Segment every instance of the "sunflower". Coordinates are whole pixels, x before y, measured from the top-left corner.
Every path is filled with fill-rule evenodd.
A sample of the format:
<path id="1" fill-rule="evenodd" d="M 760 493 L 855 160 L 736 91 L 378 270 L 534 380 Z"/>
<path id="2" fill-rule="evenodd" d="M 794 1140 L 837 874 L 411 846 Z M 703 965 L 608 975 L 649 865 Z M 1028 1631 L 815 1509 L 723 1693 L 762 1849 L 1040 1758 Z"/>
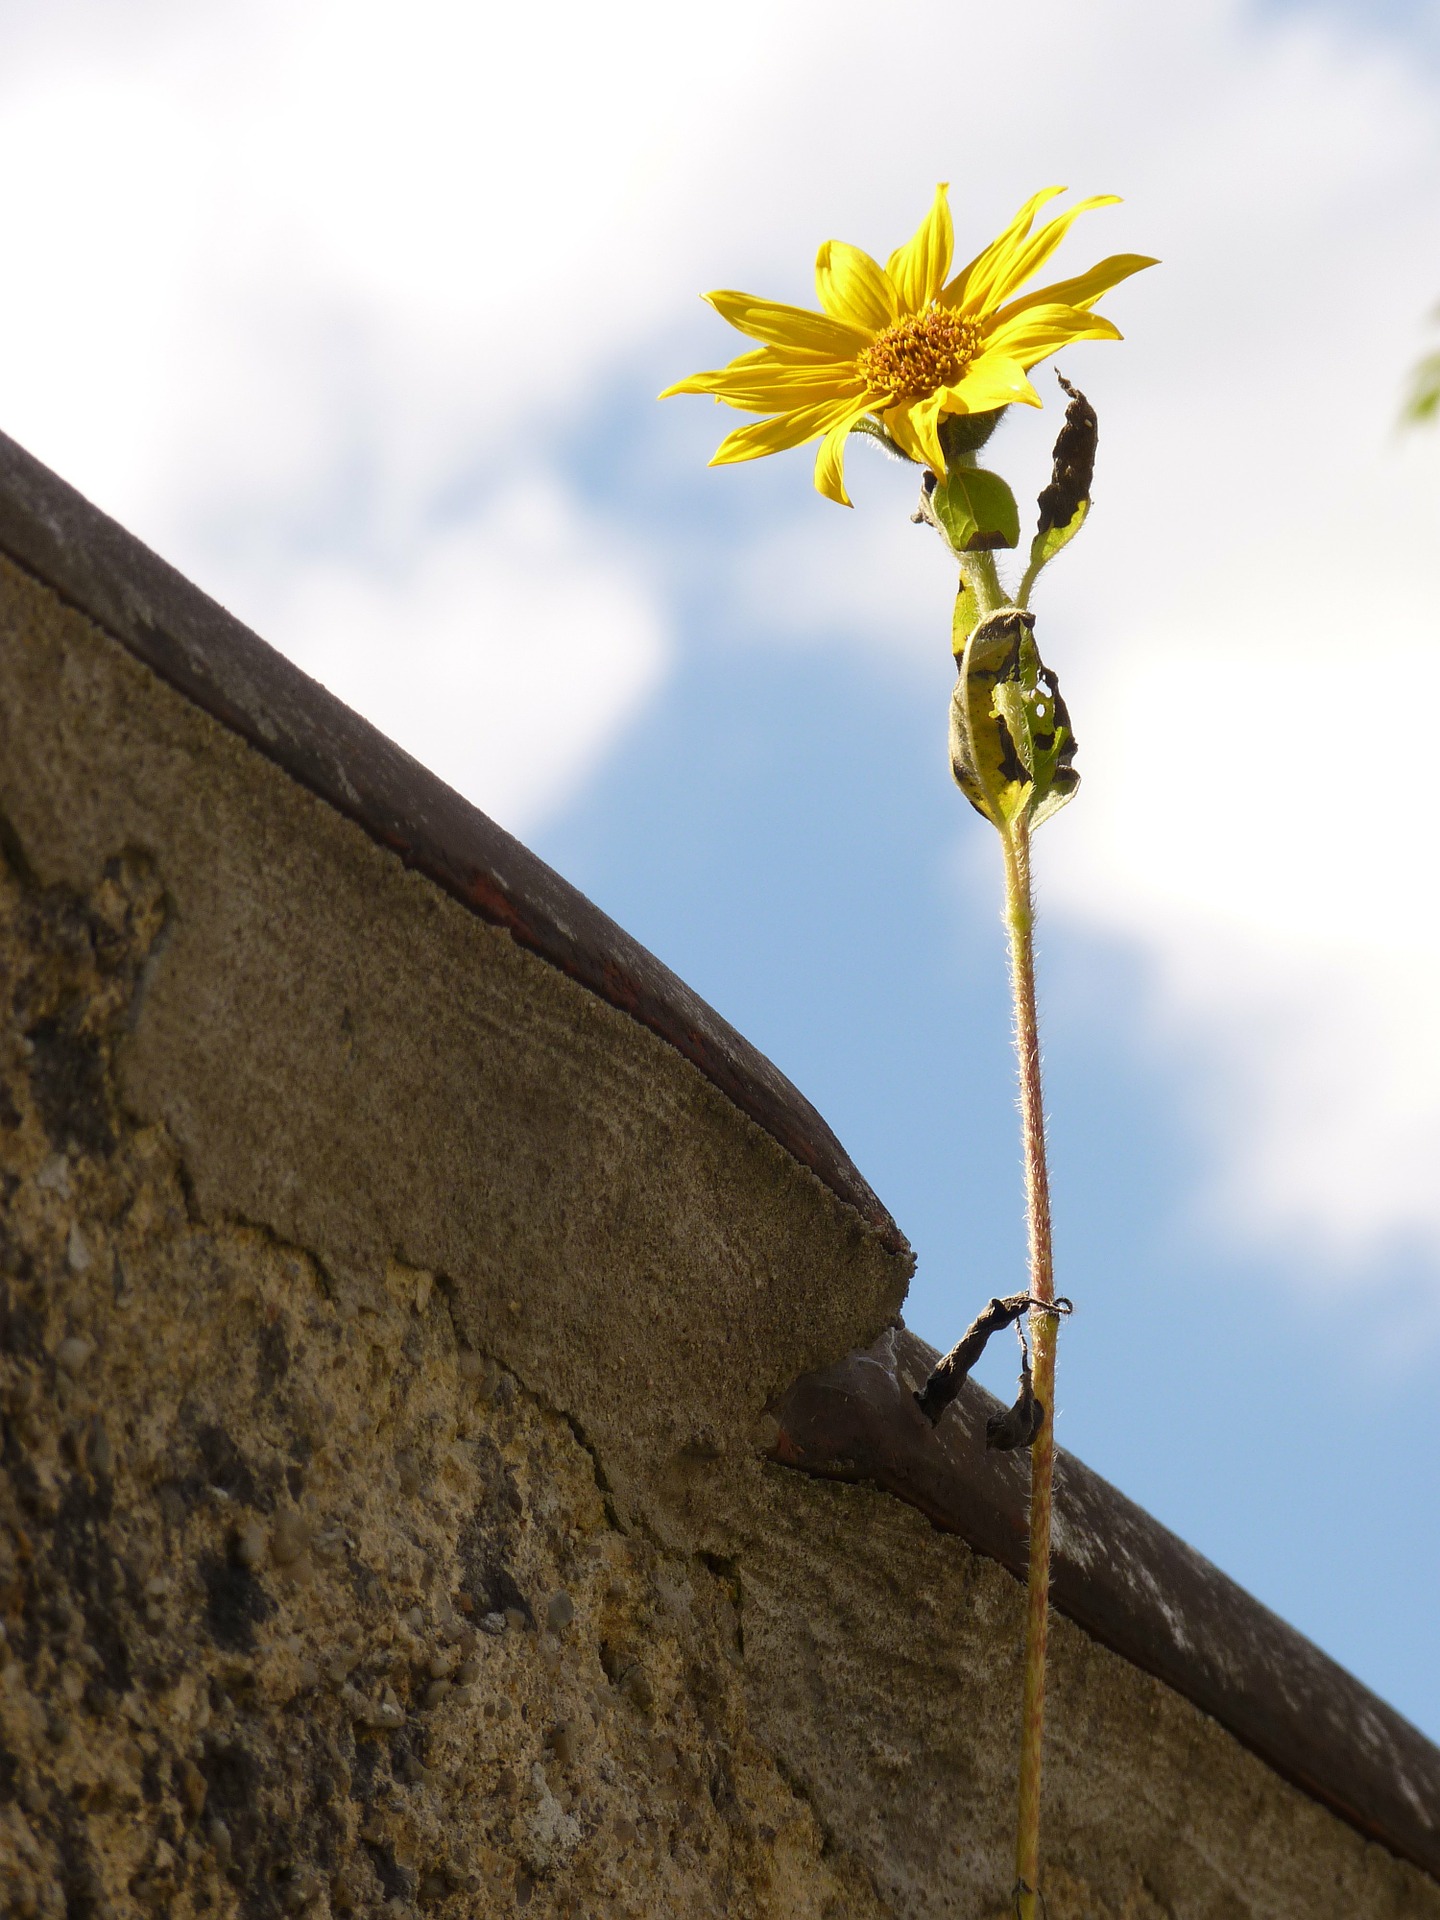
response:
<path id="1" fill-rule="evenodd" d="M 1115 284 L 1155 261 L 1139 255 L 1113 255 L 1078 277 L 1013 297 L 1052 256 L 1075 219 L 1092 208 L 1117 203 L 1114 195 L 1085 200 L 1032 231 L 1037 212 L 1064 189 L 1051 187 L 1032 196 L 997 239 L 952 278 L 953 230 L 945 184 L 940 184 L 929 212 L 910 242 L 892 254 L 885 268 L 858 248 L 834 240 L 821 245 L 815 266 L 820 313 L 725 290 L 704 296 L 729 324 L 763 344 L 720 369 L 694 374 L 661 394 L 707 394 L 740 411 L 771 416 L 738 428 L 721 443 L 710 464 L 730 464 L 819 440 L 814 482 L 819 493 L 848 507 L 843 478 L 843 442 L 856 426 L 883 433 L 902 453 L 944 477 L 947 470 L 939 423 L 955 416 L 992 414 L 1012 403 L 1042 404 L 1026 375 L 1034 365 L 1074 340 L 1121 338 L 1115 325 L 1092 311 L 1094 303 Z"/>

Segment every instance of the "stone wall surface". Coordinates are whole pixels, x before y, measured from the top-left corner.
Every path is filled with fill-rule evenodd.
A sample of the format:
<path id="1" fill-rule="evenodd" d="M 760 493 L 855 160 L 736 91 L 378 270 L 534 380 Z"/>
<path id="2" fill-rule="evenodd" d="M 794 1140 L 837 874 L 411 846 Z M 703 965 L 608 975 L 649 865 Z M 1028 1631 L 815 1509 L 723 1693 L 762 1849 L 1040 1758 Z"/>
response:
<path id="1" fill-rule="evenodd" d="M 162 683 L 51 591 L 0 560 L 0 1911 L 18 1916 L 269 1915 L 866 1916 L 996 1920 L 1007 1910 L 1021 1603 L 1011 1575 L 875 1489 L 807 1480 L 763 1458 L 766 1404 L 797 1375 L 872 1340 L 900 1308 L 906 1261 L 663 1041 L 468 913 Z M 1186 1700 L 1057 1620 L 1047 1801 L 1047 1894 L 1051 1920 L 1440 1918 L 1440 1888 L 1285 1783 Z"/>

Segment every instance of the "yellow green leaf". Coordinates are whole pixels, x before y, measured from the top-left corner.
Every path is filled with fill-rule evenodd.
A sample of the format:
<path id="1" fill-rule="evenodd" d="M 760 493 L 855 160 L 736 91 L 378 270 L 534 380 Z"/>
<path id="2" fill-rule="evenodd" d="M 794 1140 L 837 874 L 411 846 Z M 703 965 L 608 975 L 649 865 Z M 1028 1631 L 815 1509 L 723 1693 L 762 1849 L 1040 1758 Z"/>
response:
<path id="1" fill-rule="evenodd" d="M 1049 527 L 1037 532 L 1032 542 L 1029 563 L 1029 573 L 1036 574 L 1078 534 L 1087 518 L 1091 503 L 1088 498 L 1081 500 L 1064 527 Z"/>

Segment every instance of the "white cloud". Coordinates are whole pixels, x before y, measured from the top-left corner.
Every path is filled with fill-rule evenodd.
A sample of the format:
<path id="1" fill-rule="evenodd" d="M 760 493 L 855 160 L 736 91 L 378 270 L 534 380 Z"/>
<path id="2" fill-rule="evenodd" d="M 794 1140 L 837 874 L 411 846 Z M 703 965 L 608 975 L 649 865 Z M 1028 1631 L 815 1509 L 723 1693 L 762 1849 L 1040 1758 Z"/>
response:
<path id="1" fill-rule="evenodd" d="M 601 753 L 662 673 L 667 645 L 653 606 L 623 559 L 603 549 L 571 500 L 549 481 L 520 481 L 491 509 L 428 537 L 401 566 L 384 575 L 352 563 L 322 561 L 296 571 L 285 583 L 266 630 L 302 667 L 501 822 L 526 821 L 579 792 Z"/>
<path id="2" fill-rule="evenodd" d="M 1128 205 L 1083 222 L 1073 249 L 1148 248 L 1167 262 L 1110 302 L 1132 340 L 1066 357 L 1101 407 L 1102 461 L 1096 521 L 1041 605 L 1081 733 L 1084 798 L 1046 833 L 1052 907 L 1133 944 L 1152 964 L 1149 1039 L 1188 1058 L 1190 1097 L 1211 1120 L 1217 1202 L 1251 1231 L 1306 1235 L 1323 1259 L 1357 1260 L 1398 1232 L 1440 1246 L 1440 1023 L 1424 1009 L 1438 941 L 1427 811 L 1440 460 L 1433 445 L 1396 446 L 1389 425 L 1422 314 L 1440 292 L 1435 75 L 1361 30 L 1295 18 L 1264 24 L 1237 0 L 1158 9 L 1144 0 L 1021 0 L 1003 9 L 925 0 L 900 15 L 850 0 L 734 0 L 723 19 L 650 1 L 496 12 L 442 0 L 211 0 L 0 2 L 0 164 L 7 191 L 6 299 L 0 305 L 0 422 L 466 791 L 523 832 L 572 792 L 663 673 L 669 645 L 651 531 L 585 515 L 558 451 L 577 407 L 643 339 L 691 337 L 694 288 L 723 282 L 805 299 L 809 253 L 829 233 L 884 249 L 917 218 L 935 178 L 951 178 L 961 223 L 984 234 L 1042 179 L 1127 193 Z M 804 455 L 791 457 L 794 506 L 733 559 L 739 608 L 807 640 L 836 631 L 901 663 L 943 644 L 946 591 L 893 483 L 869 473 L 861 452 L 855 517 L 809 500 Z M 1007 432 L 1004 455 L 1040 481 L 1055 413 Z M 720 417 L 694 407 L 693 448 L 708 453 Z"/>
<path id="3" fill-rule="evenodd" d="M 1172 591 L 1122 609 L 1121 625 L 1078 674 L 1086 780 L 1081 801 L 1050 832 L 1042 859 L 1049 899 L 1061 912 L 1120 935 L 1151 957 L 1156 975 L 1146 1037 L 1188 1055 L 1214 1147 L 1213 1216 L 1278 1240 L 1320 1272 L 1341 1272 L 1396 1244 L 1440 1246 L 1440 1202 L 1433 1171 L 1440 1157 L 1440 888 L 1432 842 L 1434 776 L 1429 739 L 1440 704 L 1440 648 L 1430 612 L 1425 542 L 1395 541 L 1409 505 L 1372 472 L 1353 490 L 1340 483 L 1312 518 L 1280 516 L 1264 555 L 1235 557 L 1234 577 L 1210 568 L 1192 605 Z M 1369 549 L 1390 559 L 1369 578 L 1361 557 Z M 1408 475 L 1417 506 L 1427 501 L 1421 475 Z M 1067 644 L 1083 656 L 1086 635 Z"/>

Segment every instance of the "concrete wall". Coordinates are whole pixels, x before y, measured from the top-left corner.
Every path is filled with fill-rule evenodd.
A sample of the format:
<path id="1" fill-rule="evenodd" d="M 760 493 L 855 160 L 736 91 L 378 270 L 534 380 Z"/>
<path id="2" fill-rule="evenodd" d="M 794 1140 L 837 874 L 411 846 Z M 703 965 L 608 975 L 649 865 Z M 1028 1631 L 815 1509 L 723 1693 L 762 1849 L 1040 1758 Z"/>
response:
<path id="1" fill-rule="evenodd" d="M 873 1341 L 900 1308 L 907 1258 L 665 1041 L 476 917 L 179 694 L 30 574 L 0 559 L 0 1389 L 5 1423 L 0 1523 L 0 1879 L 14 1915 L 359 1913 L 995 1917 L 1007 1911 L 1021 1600 L 1011 1575 L 883 1492 L 807 1479 L 765 1458 L 767 1405 L 798 1375 Z M 1045 1880 L 1051 1920 L 1440 1917 L 1440 1886 L 1286 1783 L 1189 1702 L 1061 1619 L 1056 1623 Z"/>

